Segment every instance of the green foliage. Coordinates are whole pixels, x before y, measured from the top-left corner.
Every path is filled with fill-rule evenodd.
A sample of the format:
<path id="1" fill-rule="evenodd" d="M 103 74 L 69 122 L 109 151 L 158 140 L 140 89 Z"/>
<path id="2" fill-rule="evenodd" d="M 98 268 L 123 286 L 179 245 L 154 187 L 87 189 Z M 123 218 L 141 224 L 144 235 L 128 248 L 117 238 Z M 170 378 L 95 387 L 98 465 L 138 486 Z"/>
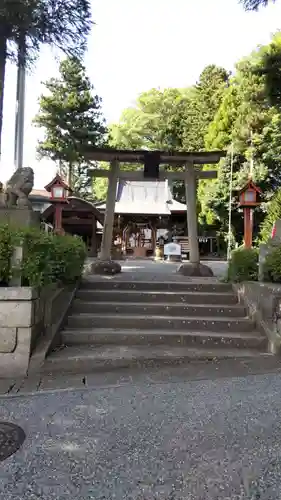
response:
<path id="1" fill-rule="evenodd" d="M 281 43 L 281 32 L 277 32 L 279 33 L 275 34 L 270 44 L 262 48 L 262 65 L 258 66 L 256 72 L 264 77 L 265 81 L 265 89 L 267 97 L 271 106 L 276 106 L 280 111 L 281 105 L 281 53 L 280 49 Z"/>
<path id="2" fill-rule="evenodd" d="M 19 42 L 23 50 L 25 65 L 33 61 L 39 53 L 41 44 L 55 46 L 70 56 L 82 57 L 86 47 L 87 38 L 92 26 L 91 15 L 91 0 L 1 0 L 0 5 L 0 147 L 1 143 L 2 120 L 4 91 L 5 69 L 7 58 L 18 61 L 18 46 Z"/>
<path id="3" fill-rule="evenodd" d="M 98 201 L 102 201 L 106 200 L 107 193 L 108 187 L 108 179 L 106 178 L 95 178 L 93 181 L 93 196 L 94 200 Z"/>
<path id="4" fill-rule="evenodd" d="M 112 146 L 123 148 L 141 149 L 140 148 L 165 150 L 182 149 L 182 139 L 184 118 L 184 114 L 186 107 L 192 98 L 190 91 L 170 88 L 163 91 L 155 89 L 142 93 L 138 98 L 135 107 L 127 109 L 123 112 L 119 124 L 112 125 L 110 129 L 110 141 Z"/>
<path id="5" fill-rule="evenodd" d="M 229 156 L 218 164 L 218 176 L 216 180 L 200 183 L 199 196 L 202 210 L 201 217 L 212 214 L 214 218 L 223 229 L 225 224 L 229 201 L 230 167 L 230 150 L 233 144 L 234 155 L 233 176 L 233 194 L 232 217 L 236 232 L 241 230 L 239 223 L 241 216 L 237 210 L 237 190 L 243 186 L 251 172 L 251 177 L 262 189 L 265 201 L 269 200 L 278 187 L 281 187 L 280 169 L 281 165 L 281 144 L 280 139 L 281 111 L 269 97 L 267 74 L 265 70 L 267 56 L 273 52 L 281 57 L 281 35 L 277 32 L 269 45 L 260 47 L 249 56 L 237 64 L 235 76 L 231 78 L 222 98 L 221 104 L 209 128 L 205 138 L 206 149 L 228 149 Z M 257 224 L 263 220 L 265 214 L 259 210 L 255 210 L 255 220 Z"/>
<path id="6" fill-rule="evenodd" d="M 204 150 L 204 135 L 220 104 L 223 93 L 228 81 L 228 73 L 222 68 L 211 65 L 206 67 L 200 76 L 198 83 L 193 87 L 181 89 L 170 88 L 166 90 L 152 89 L 139 95 L 136 106 L 125 110 L 122 114 L 119 124 L 112 125 L 110 129 L 110 140 L 112 146 L 135 149 L 140 148 L 166 150 Z"/>
<path id="7" fill-rule="evenodd" d="M 265 259 L 263 266 L 264 280 L 269 282 L 280 283 L 281 283 L 281 247 L 277 247 L 272 249 L 271 253 L 268 254 Z"/>
<path id="8" fill-rule="evenodd" d="M 273 226 L 277 219 L 281 219 L 281 189 L 279 189 L 274 195 L 272 199 L 268 203 L 266 209 L 266 215 L 263 222 L 261 226 L 260 237 L 261 241 L 266 243 L 270 237 L 272 232 Z"/>
<path id="9" fill-rule="evenodd" d="M 204 69 L 196 85 L 185 89 L 167 89 L 163 91 L 153 89 L 140 95 L 134 107 L 124 111 L 119 124 L 112 125 L 110 139 L 112 146 L 123 148 L 138 148 L 189 151 L 202 150 L 227 150 L 227 156 L 216 166 L 205 165 L 205 169 L 217 169 L 218 175 L 216 180 L 200 181 L 198 191 L 200 209 L 199 220 L 201 225 L 212 225 L 212 229 L 223 233 L 227 232 L 230 189 L 231 152 L 233 149 L 232 218 L 233 233 L 237 241 L 242 241 L 243 229 L 243 217 L 238 206 L 238 193 L 250 176 L 263 192 L 263 207 L 255 209 L 254 224 L 254 239 L 258 235 L 259 227 L 265 216 L 271 231 L 272 215 L 266 216 L 266 209 L 270 210 L 270 201 L 273 195 L 281 186 L 281 32 L 277 32 L 268 45 L 260 46 L 248 56 L 237 63 L 235 73 L 231 76 L 222 68 L 211 65 Z M 174 193 L 179 200 L 185 200 L 183 185 L 177 181 L 174 185 Z M 265 2 L 248 0 L 246 8 L 255 8 Z M 104 194 L 104 184 L 95 187 Z M 280 213 L 274 209 L 274 217 Z"/>
<path id="10" fill-rule="evenodd" d="M 86 255 L 86 249 L 82 239 L 67 235 L 61 236 L 43 232 L 37 229 L 28 229 L 26 230 L 14 228 L 7 226 L 0 226 L 0 284 L 7 285 L 11 276 L 15 271 L 21 273 L 23 286 L 43 286 L 52 283 L 60 283 L 65 284 L 74 282 L 81 276 Z M 13 250 L 16 245 L 23 245 L 23 258 L 20 269 L 16 270 L 11 268 L 11 258 Z"/>
<path id="11" fill-rule="evenodd" d="M 258 250 L 254 248 L 248 249 L 244 247 L 240 247 L 232 252 L 228 267 L 228 281 L 234 282 L 251 281 L 256 281 L 258 278 Z"/>
<path id="12" fill-rule="evenodd" d="M 240 4 L 241 2 L 243 4 L 245 9 L 248 10 L 258 10 L 260 6 L 261 7 L 264 7 L 268 5 L 270 0 L 240 0 Z M 273 2 L 277 0 L 272 0 Z"/>
<path id="13" fill-rule="evenodd" d="M 189 88 L 179 89 L 172 88 L 163 90 L 155 89 L 143 93 L 137 98 L 136 106 L 125 110 L 122 114 L 119 124 L 115 124 L 110 127 L 110 145 L 118 148 L 147 149 L 155 149 L 167 151 L 173 150 L 184 151 L 199 151 L 204 150 L 204 138 L 210 123 L 213 119 L 221 102 L 224 92 L 228 85 L 228 75 L 227 71 L 214 65 L 210 65 L 205 68 L 195 86 Z M 185 195 L 183 183 L 176 182 L 174 186 L 174 193 L 179 200 L 185 200 Z M 134 167 L 139 169 L 139 164 Z"/>
<path id="14" fill-rule="evenodd" d="M 96 201 L 102 201 L 106 200 L 108 185 L 108 178 L 97 177 L 92 179 L 92 189 L 93 199 Z M 109 166 L 110 166 L 108 162 L 99 162 L 99 168 L 105 170 L 109 170 Z M 123 170 L 123 165 L 122 168 Z"/>
<path id="15" fill-rule="evenodd" d="M 85 151 L 94 146 L 98 147 L 102 146 L 106 138 L 106 130 L 101 110 L 101 99 L 93 93 L 93 87 L 86 73 L 85 68 L 78 58 L 72 57 L 63 61 L 60 65 L 60 78 L 52 78 L 44 84 L 49 94 L 41 96 L 39 112 L 33 122 L 39 127 L 43 127 L 45 131 L 44 141 L 39 142 L 38 153 L 40 158 L 46 157 L 58 163 L 61 171 L 65 176 L 76 195 L 86 196 L 91 194 L 91 180 L 87 174 L 88 164 L 84 159 Z"/>
<path id="16" fill-rule="evenodd" d="M 28 55 L 33 56 L 39 49 L 41 44 L 55 45 L 69 55 L 81 56 L 86 47 L 86 41 L 92 25 L 91 18 L 91 2 L 88 0 L 1 0 L 0 11 L 0 24 L 6 37 L 10 42 L 8 55 L 12 57 L 17 57 L 17 51 L 16 46 L 12 43 L 17 41 L 21 33 L 25 33 Z"/>
<path id="17" fill-rule="evenodd" d="M 196 119 L 197 125 L 197 133 L 201 139 L 200 149 L 205 149 L 205 137 L 208 131 L 208 129 L 220 107 L 224 95 L 226 90 L 229 86 L 229 73 L 223 68 L 212 65 L 208 65 L 203 71 L 196 86 L 195 101 L 197 109 L 197 115 Z M 188 145 L 188 141 L 186 141 L 188 151 Z"/>
<path id="18" fill-rule="evenodd" d="M 4 285 L 8 285 L 11 275 L 11 266 L 10 266 L 13 250 L 13 246 L 15 243 L 15 239 L 12 234 L 9 230 L 8 226 L 4 225 L 5 226 L 0 226 L 0 282 Z"/>

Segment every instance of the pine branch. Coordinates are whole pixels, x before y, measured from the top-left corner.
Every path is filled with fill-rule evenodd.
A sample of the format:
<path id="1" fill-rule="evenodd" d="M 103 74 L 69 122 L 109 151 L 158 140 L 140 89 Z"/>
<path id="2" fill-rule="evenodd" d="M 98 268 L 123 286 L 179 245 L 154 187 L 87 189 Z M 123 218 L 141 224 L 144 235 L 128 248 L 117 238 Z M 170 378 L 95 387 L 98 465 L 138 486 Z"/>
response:
<path id="1" fill-rule="evenodd" d="M 259 9 L 261 7 L 265 7 L 269 5 L 270 0 L 240 0 L 240 3 L 242 3 L 245 9 L 246 10 L 251 11 L 255 11 Z M 277 0 L 272 0 L 272 2 L 275 2 Z"/>

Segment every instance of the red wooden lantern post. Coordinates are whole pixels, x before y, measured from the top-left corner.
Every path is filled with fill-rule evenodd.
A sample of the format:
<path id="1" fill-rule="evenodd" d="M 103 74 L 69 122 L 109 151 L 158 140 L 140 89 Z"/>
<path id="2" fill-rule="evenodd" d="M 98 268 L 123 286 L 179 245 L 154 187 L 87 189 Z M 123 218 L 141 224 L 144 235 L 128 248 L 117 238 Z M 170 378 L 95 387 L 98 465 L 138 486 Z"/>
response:
<path id="1" fill-rule="evenodd" d="M 244 244 L 246 248 L 252 248 L 253 223 L 253 215 L 255 207 L 260 206 L 260 196 L 262 193 L 261 189 L 254 184 L 251 179 L 248 182 L 239 193 L 239 207 L 243 208 L 244 214 Z"/>
<path id="2" fill-rule="evenodd" d="M 53 180 L 45 187 L 46 191 L 51 192 L 50 202 L 54 204 L 55 209 L 54 226 L 54 232 L 57 234 L 63 234 L 62 221 L 62 213 L 63 205 L 68 202 L 68 197 L 71 192 L 69 187 L 62 179 L 58 173 Z"/>

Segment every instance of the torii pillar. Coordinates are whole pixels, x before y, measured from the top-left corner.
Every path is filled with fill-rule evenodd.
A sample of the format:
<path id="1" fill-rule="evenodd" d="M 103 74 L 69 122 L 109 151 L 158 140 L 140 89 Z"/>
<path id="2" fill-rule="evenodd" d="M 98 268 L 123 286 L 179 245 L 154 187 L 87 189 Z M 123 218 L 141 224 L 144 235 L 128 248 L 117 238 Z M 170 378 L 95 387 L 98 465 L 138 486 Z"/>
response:
<path id="1" fill-rule="evenodd" d="M 113 159 L 110 164 L 110 170 L 108 176 L 108 186 L 106 204 L 106 209 L 105 213 L 101 249 L 99 259 L 92 264 L 92 272 L 96 274 L 103 274 L 107 275 L 109 274 L 113 275 L 121 272 L 121 267 L 118 262 L 111 260 L 111 253 L 113 233 L 115 207 L 116 193 L 119 174 L 119 162 Z"/>
<path id="2" fill-rule="evenodd" d="M 195 277 L 213 277 L 213 272 L 209 267 L 199 262 L 200 260 L 198 234 L 197 205 L 197 181 L 196 174 L 193 163 L 186 163 L 185 168 L 185 187 L 187 211 L 187 223 L 189 247 L 189 262 L 181 264 L 178 269 L 177 272 L 186 276 Z"/>

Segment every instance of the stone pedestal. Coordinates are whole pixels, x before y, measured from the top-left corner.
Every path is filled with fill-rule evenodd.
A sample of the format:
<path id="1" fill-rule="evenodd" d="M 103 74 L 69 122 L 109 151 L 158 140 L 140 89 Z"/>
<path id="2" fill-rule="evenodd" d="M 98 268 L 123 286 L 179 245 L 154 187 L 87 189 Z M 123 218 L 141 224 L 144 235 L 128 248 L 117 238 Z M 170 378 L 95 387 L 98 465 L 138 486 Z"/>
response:
<path id="1" fill-rule="evenodd" d="M 196 263 L 188 262 L 189 263 L 185 263 L 181 264 L 177 270 L 178 273 L 184 275 L 184 276 L 195 277 L 213 277 L 213 271 L 206 265 L 200 263 Z"/>
<path id="2" fill-rule="evenodd" d="M 40 224 L 40 213 L 29 209 L 23 208 L 12 208 L 0 207 L 0 224 L 8 224 L 17 227 L 38 227 Z"/>
<path id="3" fill-rule="evenodd" d="M 124 257 L 122 251 L 122 245 L 118 245 L 120 244 L 116 245 L 112 245 L 111 254 L 111 259 L 114 260 L 124 260 Z"/>
<path id="4" fill-rule="evenodd" d="M 182 260 L 182 256 L 180 255 L 168 255 L 166 261 L 169 262 L 181 262 Z"/>
<path id="5" fill-rule="evenodd" d="M 118 262 L 111 260 L 106 260 L 98 259 L 92 263 L 91 266 L 91 272 L 92 274 L 103 275 L 113 275 L 117 274 L 121 272 L 121 266 Z"/>

